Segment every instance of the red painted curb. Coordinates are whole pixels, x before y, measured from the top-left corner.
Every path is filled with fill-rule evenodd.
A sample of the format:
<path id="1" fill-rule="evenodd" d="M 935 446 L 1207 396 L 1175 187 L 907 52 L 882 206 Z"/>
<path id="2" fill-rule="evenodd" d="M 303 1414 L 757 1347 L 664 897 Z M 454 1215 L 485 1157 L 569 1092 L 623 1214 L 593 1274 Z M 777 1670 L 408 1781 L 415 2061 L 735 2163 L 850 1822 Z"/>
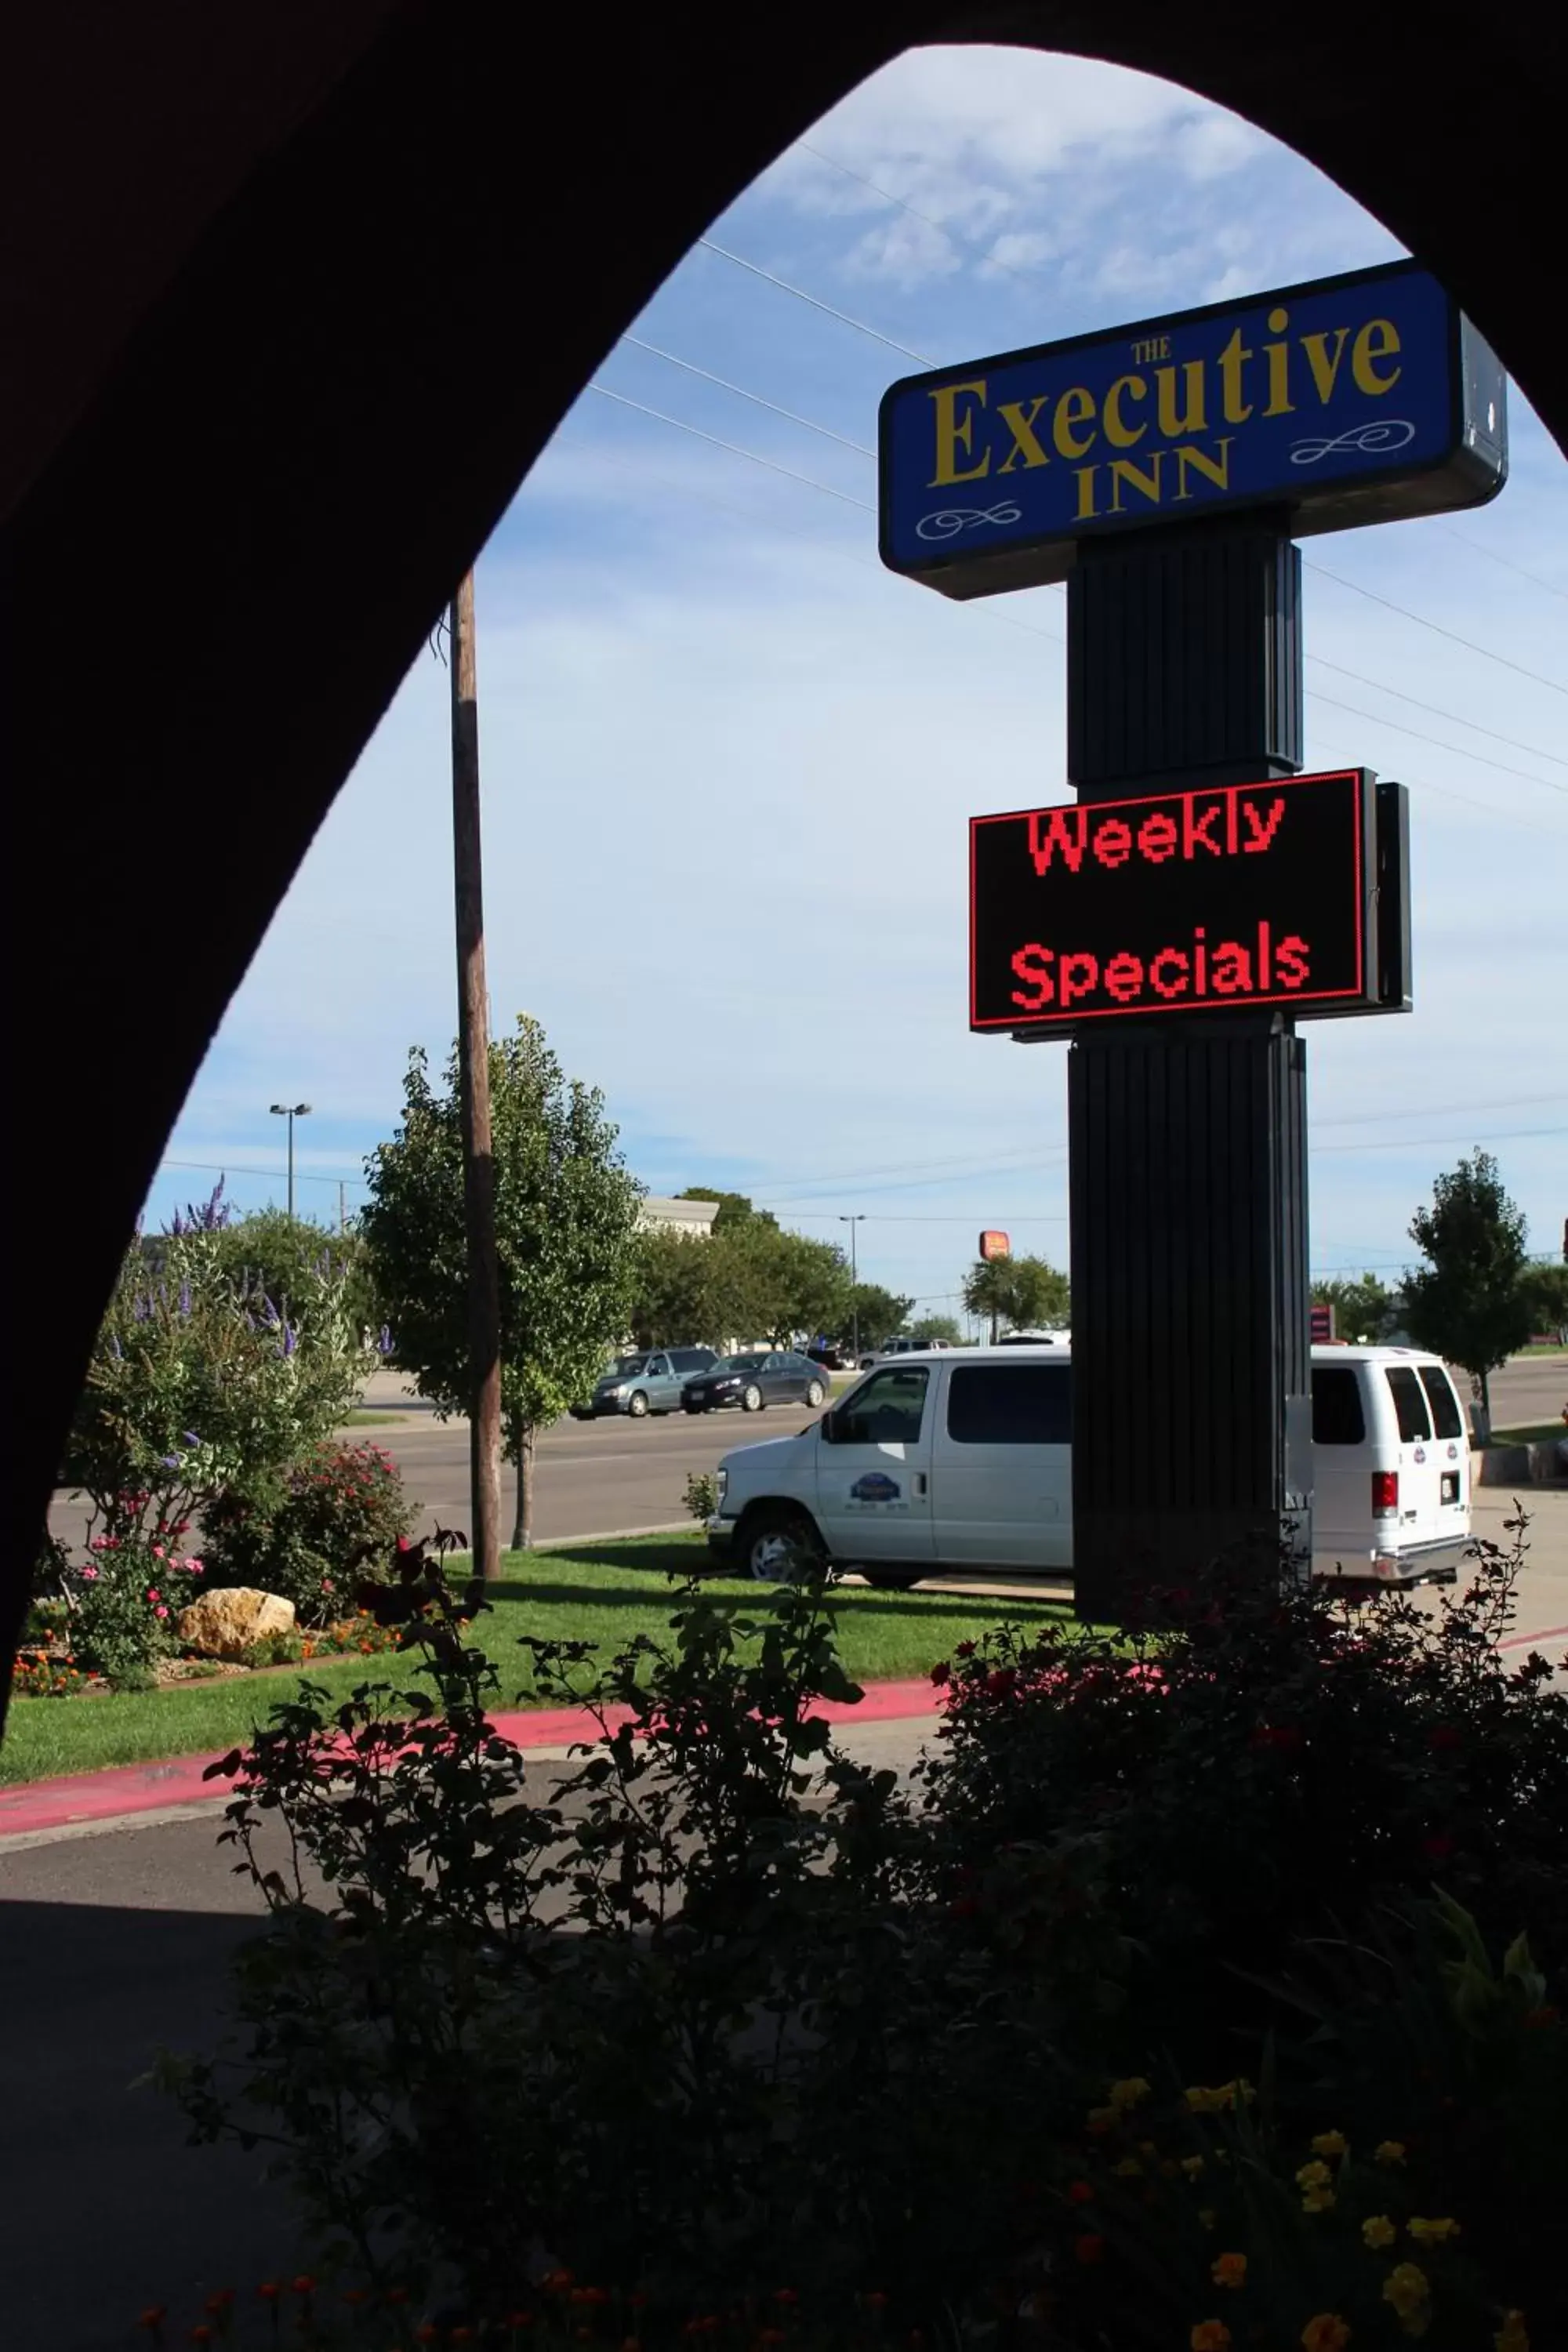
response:
<path id="1" fill-rule="evenodd" d="M 104 1769 L 94 1772 L 42 1780 L 0 1790 L 0 1838 L 118 1819 L 196 1801 L 220 1802 L 232 1792 L 228 1780 L 205 1780 L 203 1776 L 213 1757 L 205 1752 L 187 1757 Z M 868 1685 L 859 1703 L 818 1702 L 812 1711 L 830 1722 L 860 1724 L 914 1719 L 935 1713 L 938 1695 L 928 1679 Z M 598 1737 L 598 1725 L 586 1708 L 508 1711 L 492 1717 L 497 1729 L 524 1750 L 564 1747 Z M 626 1718 L 626 1709 L 612 1709 L 605 1718 L 612 1727 Z"/>

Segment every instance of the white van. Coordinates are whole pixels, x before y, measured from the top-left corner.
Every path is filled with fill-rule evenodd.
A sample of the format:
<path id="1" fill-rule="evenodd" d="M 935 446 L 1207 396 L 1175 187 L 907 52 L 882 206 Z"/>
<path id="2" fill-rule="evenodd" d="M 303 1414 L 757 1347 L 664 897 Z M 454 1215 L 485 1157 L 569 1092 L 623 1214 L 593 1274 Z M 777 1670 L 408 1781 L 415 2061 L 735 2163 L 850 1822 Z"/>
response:
<path id="1" fill-rule="evenodd" d="M 718 1467 L 719 1506 L 707 1526 L 715 1558 L 762 1580 L 775 1581 L 802 1544 L 883 1588 L 909 1589 L 924 1577 L 966 1571 L 1071 1575 L 1071 1351 L 1058 1346 L 982 1349 L 879 1363 L 816 1423 L 799 1434 L 731 1451 Z M 1314 1465 L 1313 1573 L 1352 1582 L 1401 1586 L 1453 1580 L 1470 1533 L 1469 1459 L 1464 1412 L 1442 1361 L 1413 1349 L 1331 1346 L 1312 1349 Z"/>

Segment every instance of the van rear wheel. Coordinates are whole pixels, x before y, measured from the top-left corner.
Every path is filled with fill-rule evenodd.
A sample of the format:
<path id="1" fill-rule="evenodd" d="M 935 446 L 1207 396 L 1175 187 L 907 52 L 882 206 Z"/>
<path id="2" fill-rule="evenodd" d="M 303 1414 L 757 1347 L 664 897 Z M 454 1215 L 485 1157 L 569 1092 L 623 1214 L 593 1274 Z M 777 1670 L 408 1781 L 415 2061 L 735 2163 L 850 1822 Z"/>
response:
<path id="1" fill-rule="evenodd" d="M 739 1548 L 746 1572 L 754 1580 L 773 1585 L 799 1581 L 822 1561 L 824 1549 L 816 1527 L 805 1514 L 784 1505 L 763 1505 L 749 1515 L 742 1529 Z"/>

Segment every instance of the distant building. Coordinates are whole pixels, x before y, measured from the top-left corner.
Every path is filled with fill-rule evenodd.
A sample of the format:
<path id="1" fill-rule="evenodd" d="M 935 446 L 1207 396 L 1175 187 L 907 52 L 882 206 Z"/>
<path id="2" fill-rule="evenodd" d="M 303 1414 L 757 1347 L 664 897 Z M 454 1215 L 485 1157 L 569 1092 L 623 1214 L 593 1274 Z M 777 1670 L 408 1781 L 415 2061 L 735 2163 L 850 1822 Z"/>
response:
<path id="1" fill-rule="evenodd" d="M 639 1223 L 644 1229 L 675 1231 L 688 1235 L 705 1236 L 711 1234 L 719 1205 L 718 1202 L 671 1198 L 647 1195 L 640 1202 Z"/>

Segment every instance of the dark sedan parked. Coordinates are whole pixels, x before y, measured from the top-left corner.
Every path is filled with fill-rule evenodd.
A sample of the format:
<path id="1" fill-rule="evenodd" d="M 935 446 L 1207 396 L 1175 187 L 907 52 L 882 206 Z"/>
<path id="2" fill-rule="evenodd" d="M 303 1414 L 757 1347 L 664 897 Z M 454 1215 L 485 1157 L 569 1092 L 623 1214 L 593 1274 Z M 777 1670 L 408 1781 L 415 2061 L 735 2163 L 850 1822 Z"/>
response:
<path id="1" fill-rule="evenodd" d="M 768 1403 L 802 1402 L 814 1410 L 824 1402 L 827 1385 L 822 1370 L 805 1356 L 792 1351 L 750 1352 L 725 1358 L 685 1384 L 682 1394 L 683 1410 L 689 1413 L 735 1407 L 751 1413 L 763 1410 Z"/>

